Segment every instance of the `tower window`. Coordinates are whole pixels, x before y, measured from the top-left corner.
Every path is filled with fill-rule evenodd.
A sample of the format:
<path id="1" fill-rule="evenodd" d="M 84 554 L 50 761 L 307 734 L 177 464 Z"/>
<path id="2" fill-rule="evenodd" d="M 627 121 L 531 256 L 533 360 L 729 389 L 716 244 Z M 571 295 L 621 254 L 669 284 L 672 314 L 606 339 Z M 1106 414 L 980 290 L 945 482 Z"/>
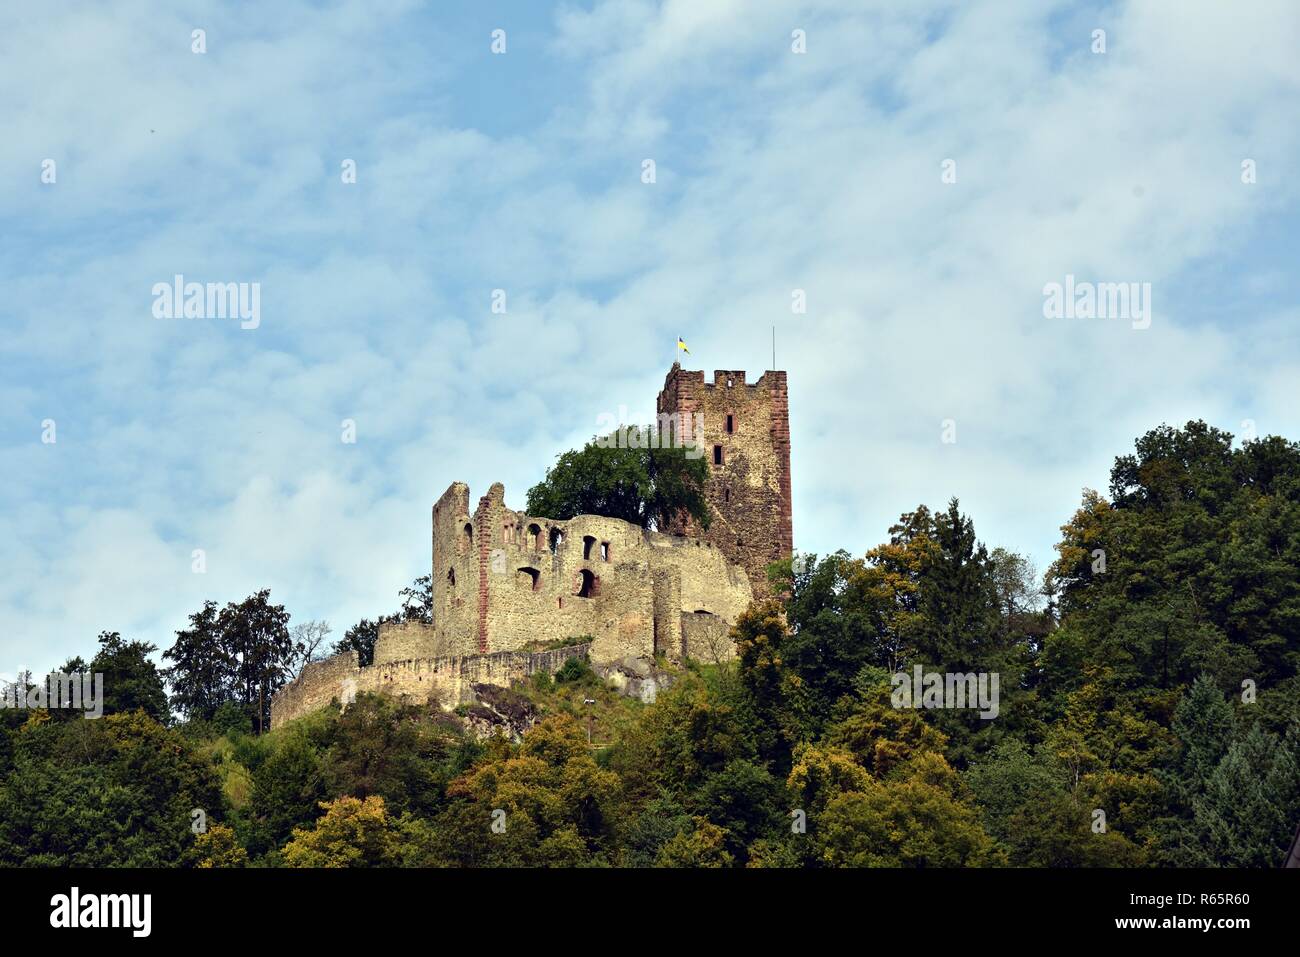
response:
<path id="1" fill-rule="evenodd" d="M 560 529 L 556 528 L 550 529 L 549 542 L 550 552 L 553 554 L 557 553 L 559 545 L 563 542 L 564 536 Z"/>
<path id="2" fill-rule="evenodd" d="M 713 464 L 719 466 L 723 464 L 723 448 L 720 444 L 713 447 Z"/>
<path id="3" fill-rule="evenodd" d="M 730 491 L 728 487 L 723 490 L 723 497 L 724 503 L 729 503 L 730 499 Z"/>
<path id="4" fill-rule="evenodd" d="M 473 543 L 473 525 L 467 522 L 463 528 L 463 535 L 462 544 L 463 548 L 468 549 L 472 547 Z"/>
<path id="5" fill-rule="evenodd" d="M 595 546 L 596 540 L 593 536 L 584 536 L 583 541 L 583 560 L 590 560 L 593 547 Z"/>
<path id="6" fill-rule="evenodd" d="M 726 417 L 725 431 L 729 434 L 734 433 L 734 415 L 728 414 Z"/>
<path id="7" fill-rule="evenodd" d="M 596 597 L 599 593 L 599 580 L 590 570 L 582 569 L 579 575 L 576 593 L 578 597 L 589 598 Z"/>
<path id="8" fill-rule="evenodd" d="M 528 532 L 531 545 L 533 549 L 538 551 L 542 550 L 543 544 L 543 537 L 541 527 L 534 523 L 529 525 Z"/>
<path id="9" fill-rule="evenodd" d="M 600 548 L 600 556 L 602 561 L 607 562 L 610 560 L 610 544 L 607 542 L 602 542 Z"/>

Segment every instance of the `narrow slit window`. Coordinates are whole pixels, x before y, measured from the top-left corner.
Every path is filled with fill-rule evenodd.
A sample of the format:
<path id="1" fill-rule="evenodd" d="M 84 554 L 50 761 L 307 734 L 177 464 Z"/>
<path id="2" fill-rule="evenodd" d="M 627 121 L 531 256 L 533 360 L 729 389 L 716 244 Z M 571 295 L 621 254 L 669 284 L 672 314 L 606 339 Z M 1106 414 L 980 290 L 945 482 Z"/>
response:
<path id="1" fill-rule="evenodd" d="M 713 447 L 713 464 L 719 466 L 723 464 L 723 448 L 720 444 Z"/>

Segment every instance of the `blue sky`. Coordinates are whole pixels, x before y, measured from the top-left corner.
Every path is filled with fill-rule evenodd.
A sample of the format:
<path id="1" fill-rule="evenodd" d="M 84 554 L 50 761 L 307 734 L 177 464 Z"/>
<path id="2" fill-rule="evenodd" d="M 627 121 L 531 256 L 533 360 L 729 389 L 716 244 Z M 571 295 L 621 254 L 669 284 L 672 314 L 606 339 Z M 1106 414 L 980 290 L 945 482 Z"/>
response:
<path id="1" fill-rule="evenodd" d="M 790 373 L 796 546 L 859 553 L 883 540 L 900 512 L 959 496 L 985 542 L 1026 552 L 1042 569 L 1084 486 L 1106 489 L 1110 462 L 1151 426 L 1202 418 L 1223 429 L 1300 437 L 1300 279 L 1295 271 L 1300 140 L 1300 8 L 1289 2 L 1216 3 L 700 2 L 170 4 L 47 1 L 0 9 L 0 473 L 0 671 L 48 667 L 92 648 L 103 628 L 164 645 L 204 599 L 236 600 L 263 586 L 299 620 L 325 618 L 337 632 L 394 606 L 396 591 L 428 567 L 430 506 L 451 481 L 466 480 L 476 496 L 500 479 L 515 507 L 557 453 L 589 437 L 601 412 L 650 409 L 681 334 L 696 368 L 766 369 L 775 325 L 779 365 Z M 198 282 L 260 282 L 261 324 L 153 318 L 151 288 L 178 273 Z M 1151 282 L 1154 321 L 1044 319 L 1043 286 L 1069 275 L 1094 282 Z M 806 290 L 807 313 L 791 313 L 791 290 Z M 340 442 L 341 420 L 356 421 L 357 443 Z M 506 290 L 507 313 L 491 312 L 492 289 Z M 791 52 L 791 31 L 806 31 L 807 53 Z M 192 30 L 205 29 L 207 53 L 192 53 Z M 191 572 L 193 549 L 207 553 L 206 574 Z M 506 53 L 490 51 L 493 29 L 506 31 Z M 1106 53 L 1092 53 L 1092 30 L 1106 30 Z M 943 420 L 956 421 L 956 444 L 941 442 Z M 345 159 L 357 163 L 357 183 L 340 181 Z M 956 160 L 957 182 L 941 181 L 943 160 Z M 644 159 L 656 161 L 656 182 L 641 182 Z M 44 420 L 55 420 L 57 442 L 41 442 Z M 1241 182 L 1245 159 L 1256 162 L 1257 182 Z"/>

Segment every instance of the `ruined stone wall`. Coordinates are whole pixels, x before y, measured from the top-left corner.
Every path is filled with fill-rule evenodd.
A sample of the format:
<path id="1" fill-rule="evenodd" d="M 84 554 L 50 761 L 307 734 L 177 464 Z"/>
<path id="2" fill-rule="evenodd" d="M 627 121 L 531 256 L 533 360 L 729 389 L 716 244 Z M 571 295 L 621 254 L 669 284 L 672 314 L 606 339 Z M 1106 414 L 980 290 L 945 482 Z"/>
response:
<path id="1" fill-rule="evenodd" d="M 432 536 L 432 578 L 434 623 L 437 631 L 439 653 L 452 654 L 472 653 L 477 650 L 479 563 L 473 520 L 469 513 L 469 488 L 465 483 L 457 482 L 451 485 L 433 507 Z"/>
<path id="2" fill-rule="evenodd" d="M 553 673 L 569 658 L 587 656 L 591 649 L 589 644 L 578 645 L 541 652 L 506 652 L 484 655 L 459 655 L 385 662 L 362 668 L 356 667 L 356 654 L 351 652 L 308 666 L 298 681 L 281 689 L 272 702 L 272 728 L 276 727 L 337 701 L 341 704 L 350 704 L 358 693 L 384 693 L 417 705 L 436 700 L 446 711 L 473 700 L 471 689 L 475 683 L 505 687 L 539 672 Z"/>
<path id="3" fill-rule="evenodd" d="M 452 642 L 447 641 L 435 626 L 416 621 L 397 622 L 380 622 L 374 653 L 374 663 L 412 658 L 445 656 L 458 653 Z"/>
<path id="4" fill-rule="evenodd" d="M 701 537 L 719 548 L 727 558 L 745 569 L 756 598 L 771 594 L 765 571 L 768 564 L 791 554 L 793 547 L 787 377 L 784 371 L 768 371 L 755 383 L 747 384 L 744 370 L 716 370 L 712 382 L 706 383 L 703 371 L 687 371 L 675 363 L 657 400 L 658 413 L 702 415 L 704 432 L 702 444 L 711 473 L 705 492 L 714 517 L 708 530 L 703 532 L 691 521 L 681 518 L 667 531 Z M 715 460 L 715 446 L 722 461 Z M 726 427 L 731 416 L 731 432 Z"/>
<path id="5" fill-rule="evenodd" d="M 621 520 L 587 514 L 560 522 L 507 508 L 504 487 L 496 482 L 480 500 L 472 518 L 458 511 L 469 499 L 469 489 L 458 482 L 436 504 L 434 541 L 435 621 L 433 643 L 418 628 L 404 633 L 391 626 L 381 629 L 383 660 L 436 655 L 531 650 L 592 635 L 596 662 L 616 661 L 626 657 L 652 657 L 657 650 L 678 661 L 682 656 L 679 612 L 708 611 L 733 622 L 749 604 L 753 593 L 744 570 L 729 563 L 722 550 L 710 543 L 645 530 Z M 662 577 L 656 593 L 656 573 L 671 568 L 671 578 Z"/>
<path id="6" fill-rule="evenodd" d="M 735 648 L 730 636 L 731 626 L 719 616 L 704 612 L 683 612 L 680 617 L 683 640 L 687 656 L 692 659 L 707 664 L 713 664 L 728 660 L 735 656 Z"/>
<path id="7" fill-rule="evenodd" d="M 328 705 L 332 700 L 347 701 L 355 697 L 362 671 L 355 651 L 349 651 L 318 662 L 308 663 L 297 680 L 284 686 L 272 699 L 271 712 L 271 727 L 275 728 L 287 721 Z"/>
<path id="8" fill-rule="evenodd" d="M 658 533 L 649 533 L 646 538 L 651 550 L 651 564 L 658 568 L 674 568 L 679 571 L 679 611 L 707 611 L 733 622 L 747 609 L 753 598 L 753 590 L 744 569 L 730 561 L 720 547 L 699 539 Z"/>

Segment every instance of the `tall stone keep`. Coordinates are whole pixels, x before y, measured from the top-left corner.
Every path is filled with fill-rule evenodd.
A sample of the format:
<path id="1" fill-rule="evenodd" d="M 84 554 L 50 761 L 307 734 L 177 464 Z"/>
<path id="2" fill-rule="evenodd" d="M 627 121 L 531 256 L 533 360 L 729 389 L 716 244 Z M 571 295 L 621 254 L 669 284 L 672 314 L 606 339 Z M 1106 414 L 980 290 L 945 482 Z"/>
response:
<path id="1" fill-rule="evenodd" d="M 755 383 L 747 383 L 744 370 L 716 370 L 708 383 L 704 371 L 687 371 L 674 362 L 656 402 L 658 414 L 685 414 L 688 425 L 703 416 L 702 446 L 711 474 L 705 490 L 713 515 L 709 529 L 701 531 L 690 518 L 679 518 L 667 532 L 700 536 L 746 571 L 756 598 L 772 594 L 765 571 L 770 562 L 792 555 L 793 545 L 787 374 L 783 371 L 766 371 Z"/>

